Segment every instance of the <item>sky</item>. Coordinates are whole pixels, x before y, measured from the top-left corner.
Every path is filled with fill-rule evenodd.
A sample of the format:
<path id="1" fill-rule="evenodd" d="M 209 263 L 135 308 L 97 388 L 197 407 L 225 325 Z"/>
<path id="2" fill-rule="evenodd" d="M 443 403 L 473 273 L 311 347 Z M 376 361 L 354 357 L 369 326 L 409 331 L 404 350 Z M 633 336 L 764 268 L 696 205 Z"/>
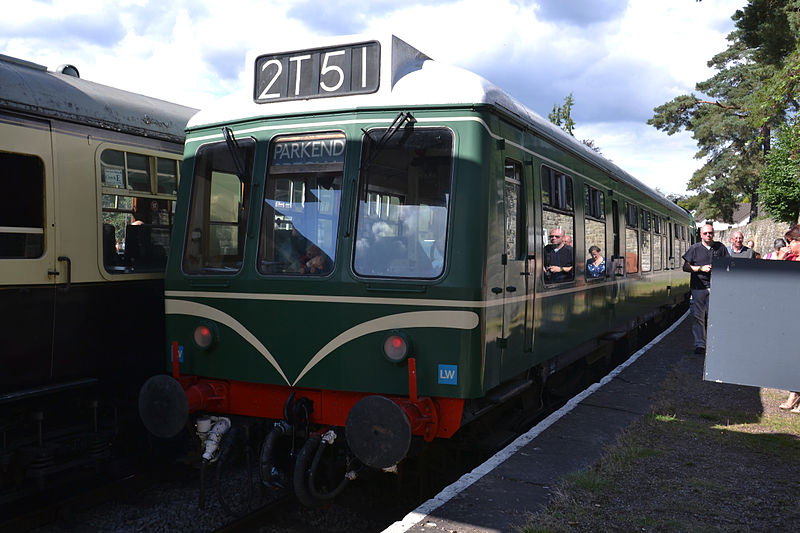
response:
<path id="1" fill-rule="evenodd" d="M 82 0 L 13 0 L 16 14 L 0 19 L 0 53 L 54 68 L 62 64 L 75 65 L 84 79 L 201 109 L 249 84 L 246 54 L 252 50 L 263 53 L 287 51 L 286 42 L 317 41 L 319 37 L 359 34 L 382 36 L 393 33 L 437 61 L 461 67 L 485 77 L 544 118 L 571 93 L 576 138 L 593 140 L 604 156 L 646 184 L 666 194 L 687 194 L 686 183 L 703 162 L 694 158 L 698 148 L 687 132 L 670 136 L 646 124 L 654 108 L 680 95 L 694 92 L 695 84 L 713 75 L 706 62 L 729 45 L 726 37 L 734 28 L 731 18 L 748 0 L 441 0 L 437 2 L 406 0 L 223 0 Z"/>

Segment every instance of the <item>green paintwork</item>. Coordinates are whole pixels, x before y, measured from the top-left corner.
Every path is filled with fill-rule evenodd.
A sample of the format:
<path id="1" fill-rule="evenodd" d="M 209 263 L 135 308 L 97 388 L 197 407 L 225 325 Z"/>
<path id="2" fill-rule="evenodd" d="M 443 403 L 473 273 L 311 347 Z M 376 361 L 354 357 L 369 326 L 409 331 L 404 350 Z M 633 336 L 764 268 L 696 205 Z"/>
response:
<path id="1" fill-rule="evenodd" d="M 470 330 L 421 327 L 407 329 L 416 359 L 419 393 L 426 396 L 481 397 L 490 388 L 570 348 L 602 334 L 629 325 L 661 305 L 679 302 L 688 290 L 688 276 L 678 268 L 628 276 L 599 283 L 587 283 L 583 277 L 583 196 L 584 182 L 606 192 L 606 243 L 612 243 L 611 199 L 620 201 L 621 236 L 624 240 L 624 204 L 625 200 L 692 228 L 691 218 L 678 207 L 670 211 L 649 193 L 610 178 L 608 174 L 548 140 L 543 132 L 522 127 L 489 107 L 403 108 L 417 119 L 416 127 L 443 126 L 454 131 L 454 169 L 445 271 L 440 279 L 426 281 L 359 279 L 350 267 L 354 241 L 349 231 L 364 128 L 385 127 L 401 110 L 389 109 L 258 119 L 228 125 L 238 137 L 249 135 L 257 140 L 251 219 L 260 220 L 268 143 L 275 134 L 341 131 L 348 137 L 335 270 L 327 278 L 267 277 L 258 273 L 255 265 L 258 231 L 247 237 L 243 268 L 231 276 L 186 276 L 181 268 L 195 152 L 202 143 L 221 139 L 220 127 L 189 130 L 173 239 L 166 277 L 167 301 L 182 300 L 214 307 L 241 325 L 240 332 L 218 321 L 181 314 L 167 314 L 167 341 L 177 340 L 185 348 L 181 373 L 286 386 L 287 382 L 241 332 L 249 332 L 272 354 L 291 385 L 312 357 L 343 332 L 372 320 L 401 313 L 435 311 L 466 311 L 475 314 L 478 326 Z M 356 337 L 332 351 L 295 384 L 304 387 L 396 394 L 408 394 L 407 365 L 389 362 L 380 351 L 387 329 Z M 576 282 L 553 288 L 542 285 L 540 181 L 541 164 L 561 169 L 573 177 L 575 196 Z M 503 164 L 506 157 L 522 162 L 524 206 L 529 227 L 530 276 L 523 276 L 525 260 L 501 262 L 504 247 Z M 191 342 L 193 328 L 202 323 L 213 323 L 220 337 L 209 350 L 200 350 Z M 458 365 L 458 385 L 439 384 L 437 377 L 439 364 Z M 516 286 L 516 292 L 493 295 L 490 288 Z M 505 349 L 495 340 L 501 336 L 508 340 Z"/>

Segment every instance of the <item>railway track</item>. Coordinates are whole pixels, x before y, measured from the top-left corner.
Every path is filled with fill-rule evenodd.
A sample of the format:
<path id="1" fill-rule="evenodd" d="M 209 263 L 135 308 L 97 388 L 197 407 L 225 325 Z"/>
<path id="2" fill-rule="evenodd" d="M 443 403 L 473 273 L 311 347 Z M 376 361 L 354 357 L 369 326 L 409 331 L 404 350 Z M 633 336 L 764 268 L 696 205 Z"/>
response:
<path id="1" fill-rule="evenodd" d="M 586 387 L 586 379 L 563 382 L 557 393 L 539 390 L 527 406 L 518 405 L 496 414 L 492 422 L 488 418 L 470 434 L 464 433 L 459 438 L 431 443 L 391 472 L 371 471 L 354 483 L 329 505 L 315 509 L 306 508 L 282 490 L 266 489 L 262 486 L 251 455 L 239 454 L 226 463 L 213 463 L 202 469 L 182 463 L 169 463 L 164 467 L 114 481 L 84 492 L 50 502 L 35 511 L 0 524 L 0 531 L 33 531 L 37 533 L 56 533 L 63 526 L 82 525 L 90 530 L 117 531 L 189 531 L 198 533 L 251 531 L 285 533 L 381 531 L 486 459 L 569 398 L 568 390 L 573 388 L 573 395 Z M 586 368 L 587 380 L 599 380 L 610 368 L 596 368 Z M 641 338 L 639 343 L 648 341 L 649 335 Z M 619 361 L 608 361 L 613 367 Z"/>

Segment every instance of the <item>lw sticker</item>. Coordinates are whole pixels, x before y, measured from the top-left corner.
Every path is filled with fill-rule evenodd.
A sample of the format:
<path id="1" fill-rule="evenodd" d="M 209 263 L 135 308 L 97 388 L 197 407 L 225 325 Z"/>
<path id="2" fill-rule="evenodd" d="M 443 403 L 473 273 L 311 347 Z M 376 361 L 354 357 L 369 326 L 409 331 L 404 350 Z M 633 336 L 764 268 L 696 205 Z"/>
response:
<path id="1" fill-rule="evenodd" d="M 451 365 L 440 364 L 438 367 L 438 383 L 440 384 L 457 385 L 458 375 L 458 369 L 457 365 Z"/>
<path id="2" fill-rule="evenodd" d="M 178 356 L 179 362 L 179 363 L 183 363 L 184 359 L 183 354 L 183 345 L 179 345 L 178 348 L 179 358 Z M 174 361 L 174 356 L 171 350 L 170 351 L 170 362 Z"/>

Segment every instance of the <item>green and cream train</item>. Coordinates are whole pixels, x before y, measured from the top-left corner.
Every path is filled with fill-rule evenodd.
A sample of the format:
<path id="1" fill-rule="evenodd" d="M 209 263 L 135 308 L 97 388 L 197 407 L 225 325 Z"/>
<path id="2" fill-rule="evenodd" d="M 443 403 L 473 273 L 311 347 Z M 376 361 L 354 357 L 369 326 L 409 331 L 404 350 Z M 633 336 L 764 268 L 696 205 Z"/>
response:
<path id="1" fill-rule="evenodd" d="M 170 348 L 166 368 L 171 375 L 154 376 L 140 391 L 140 413 L 151 432 L 166 438 L 179 432 L 192 414 L 204 439 L 207 428 L 264 420 L 275 424 L 261 447 L 261 471 L 268 485 L 280 461 L 282 435 L 294 435 L 293 485 L 303 502 L 315 504 L 335 494 L 353 472 L 337 480 L 320 480 L 321 457 L 347 457 L 343 464 L 387 468 L 405 459 L 413 439 L 447 439 L 476 417 L 585 357 L 608 339 L 623 335 L 686 301 L 689 279 L 676 262 L 691 242 L 692 216 L 475 74 L 436 62 L 394 36 L 252 57 L 253 86 L 189 121 L 173 241 L 166 274 L 166 333 Z"/>

